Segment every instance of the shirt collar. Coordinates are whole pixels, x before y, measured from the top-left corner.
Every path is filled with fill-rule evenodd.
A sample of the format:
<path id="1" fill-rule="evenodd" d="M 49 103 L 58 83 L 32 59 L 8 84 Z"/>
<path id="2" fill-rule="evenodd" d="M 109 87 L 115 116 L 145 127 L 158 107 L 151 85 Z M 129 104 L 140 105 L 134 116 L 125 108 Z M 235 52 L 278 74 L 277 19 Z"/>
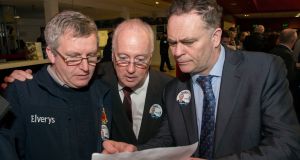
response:
<path id="1" fill-rule="evenodd" d="M 279 43 L 279 45 L 283 46 L 287 48 L 288 48 L 289 51 L 292 52 L 294 51 L 289 47 L 286 45 L 282 43 Z"/>
<path id="2" fill-rule="evenodd" d="M 138 88 L 131 88 L 133 91 L 133 93 L 138 94 L 144 90 L 145 88 L 146 90 L 149 82 L 149 73 L 148 71 L 147 76 L 143 84 L 143 85 Z M 126 86 L 121 86 L 118 82 L 118 90 L 120 91 Z"/>
<path id="3" fill-rule="evenodd" d="M 222 72 L 225 59 L 225 50 L 223 46 L 221 44 L 221 50 L 217 61 L 214 65 L 210 72 L 209 71 L 209 75 L 213 75 L 215 77 L 220 77 L 222 76 Z M 194 74 L 196 75 L 192 75 L 192 78 L 195 83 L 196 79 L 200 76 L 199 75 L 201 76 L 201 74 Z"/>
<path id="4" fill-rule="evenodd" d="M 49 66 L 48 64 L 47 69 L 47 70 L 49 74 L 54 80 L 56 82 L 60 85 L 65 87 L 69 88 L 67 84 L 66 84 L 58 78 L 57 74 L 56 73 L 50 64 Z"/>

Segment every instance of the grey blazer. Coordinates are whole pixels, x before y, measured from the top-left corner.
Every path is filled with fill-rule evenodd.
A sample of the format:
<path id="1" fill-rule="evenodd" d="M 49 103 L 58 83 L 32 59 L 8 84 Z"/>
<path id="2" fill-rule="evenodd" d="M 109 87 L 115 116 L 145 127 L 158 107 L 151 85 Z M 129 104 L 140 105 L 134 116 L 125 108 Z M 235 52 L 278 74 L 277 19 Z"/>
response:
<path id="1" fill-rule="evenodd" d="M 290 94 L 286 77 L 286 72 L 284 64 L 280 58 L 269 54 L 251 52 L 233 51 L 225 49 L 225 61 L 222 75 L 216 122 L 214 149 L 213 158 L 217 160 L 298 160 L 300 159 L 300 130 L 299 126 L 292 103 L 292 98 Z M 193 91 L 190 77 L 186 76 L 185 78 L 172 80 L 165 88 L 164 99 L 167 111 L 167 115 L 157 136 L 149 141 L 146 145 L 139 146 L 139 149 L 143 149 L 162 146 L 170 146 L 174 145 L 178 146 L 192 144 L 199 140 Z M 192 95 L 190 103 L 186 106 L 180 106 L 176 100 L 176 97 L 181 90 L 190 90 Z M 194 155 L 198 157 L 198 148 Z"/>

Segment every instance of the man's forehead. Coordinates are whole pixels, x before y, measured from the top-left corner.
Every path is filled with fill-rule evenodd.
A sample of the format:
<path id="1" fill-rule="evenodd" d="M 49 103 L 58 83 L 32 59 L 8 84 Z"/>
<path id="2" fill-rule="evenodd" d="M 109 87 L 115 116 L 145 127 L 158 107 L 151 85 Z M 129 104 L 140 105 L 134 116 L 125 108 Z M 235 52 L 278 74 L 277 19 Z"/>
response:
<path id="1" fill-rule="evenodd" d="M 128 52 L 124 51 L 125 52 L 120 51 L 120 52 L 117 51 L 113 53 L 117 56 L 123 56 L 124 57 L 125 56 L 131 58 L 139 57 L 142 56 L 147 57 L 151 55 L 151 53 L 147 52 L 135 52 L 137 53 L 132 52 Z"/>
<path id="2" fill-rule="evenodd" d="M 124 54 L 130 56 L 130 57 L 134 56 L 133 57 L 141 55 L 151 55 L 150 48 L 150 42 L 148 45 L 146 42 L 142 43 L 139 43 L 142 41 L 138 41 L 138 38 L 137 41 L 132 41 L 131 43 L 127 41 L 128 42 L 121 41 L 117 41 L 114 51 L 115 54 L 118 55 Z"/>

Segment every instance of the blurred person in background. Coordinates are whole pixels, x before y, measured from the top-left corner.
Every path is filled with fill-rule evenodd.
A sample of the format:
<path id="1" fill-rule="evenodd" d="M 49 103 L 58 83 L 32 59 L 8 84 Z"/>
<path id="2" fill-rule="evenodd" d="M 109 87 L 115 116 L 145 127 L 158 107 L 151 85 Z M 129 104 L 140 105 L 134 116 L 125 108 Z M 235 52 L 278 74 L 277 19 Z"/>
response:
<path id="1" fill-rule="evenodd" d="M 271 53 L 280 57 L 284 60 L 286 69 L 287 69 L 287 78 L 289 82 L 289 87 L 292 93 L 294 100 L 294 104 L 296 111 L 298 115 L 298 119 L 300 120 L 300 107 L 299 98 L 297 93 L 299 92 L 298 83 L 299 79 L 299 72 L 296 67 L 296 62 L 294 58 L 293 51 L 292 49 L 297 39 L 297 33 L 295 29 L 288 28 L 281 31 L 279 37 L 279 44 L 277 45 L 270 51 Z"/>

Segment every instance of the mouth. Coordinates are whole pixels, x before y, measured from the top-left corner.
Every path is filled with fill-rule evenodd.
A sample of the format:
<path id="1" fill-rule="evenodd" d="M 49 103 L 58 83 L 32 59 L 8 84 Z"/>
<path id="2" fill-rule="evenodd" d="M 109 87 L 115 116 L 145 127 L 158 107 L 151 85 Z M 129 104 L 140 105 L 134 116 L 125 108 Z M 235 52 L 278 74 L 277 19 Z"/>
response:
<path id="1" fill-rule="evenodd" d="M 126 81 L 130 82 L 134 82 L 136 78 L 137 77 L 131 76 L 127 76 L 125 77 Z"/>
<path id="2" fill-rule="evenodd" d="M 189 61 L 177 61 L 177 64 L 180 65 L 185 65 L 189 63 Z"/>
<path id="3" fill-rule="evenodd" d="M 79 77 L 78 78 L 83 80 L 88 79 L 89 79 L 89 75 L 78 75 L 75 77 Z"/>

